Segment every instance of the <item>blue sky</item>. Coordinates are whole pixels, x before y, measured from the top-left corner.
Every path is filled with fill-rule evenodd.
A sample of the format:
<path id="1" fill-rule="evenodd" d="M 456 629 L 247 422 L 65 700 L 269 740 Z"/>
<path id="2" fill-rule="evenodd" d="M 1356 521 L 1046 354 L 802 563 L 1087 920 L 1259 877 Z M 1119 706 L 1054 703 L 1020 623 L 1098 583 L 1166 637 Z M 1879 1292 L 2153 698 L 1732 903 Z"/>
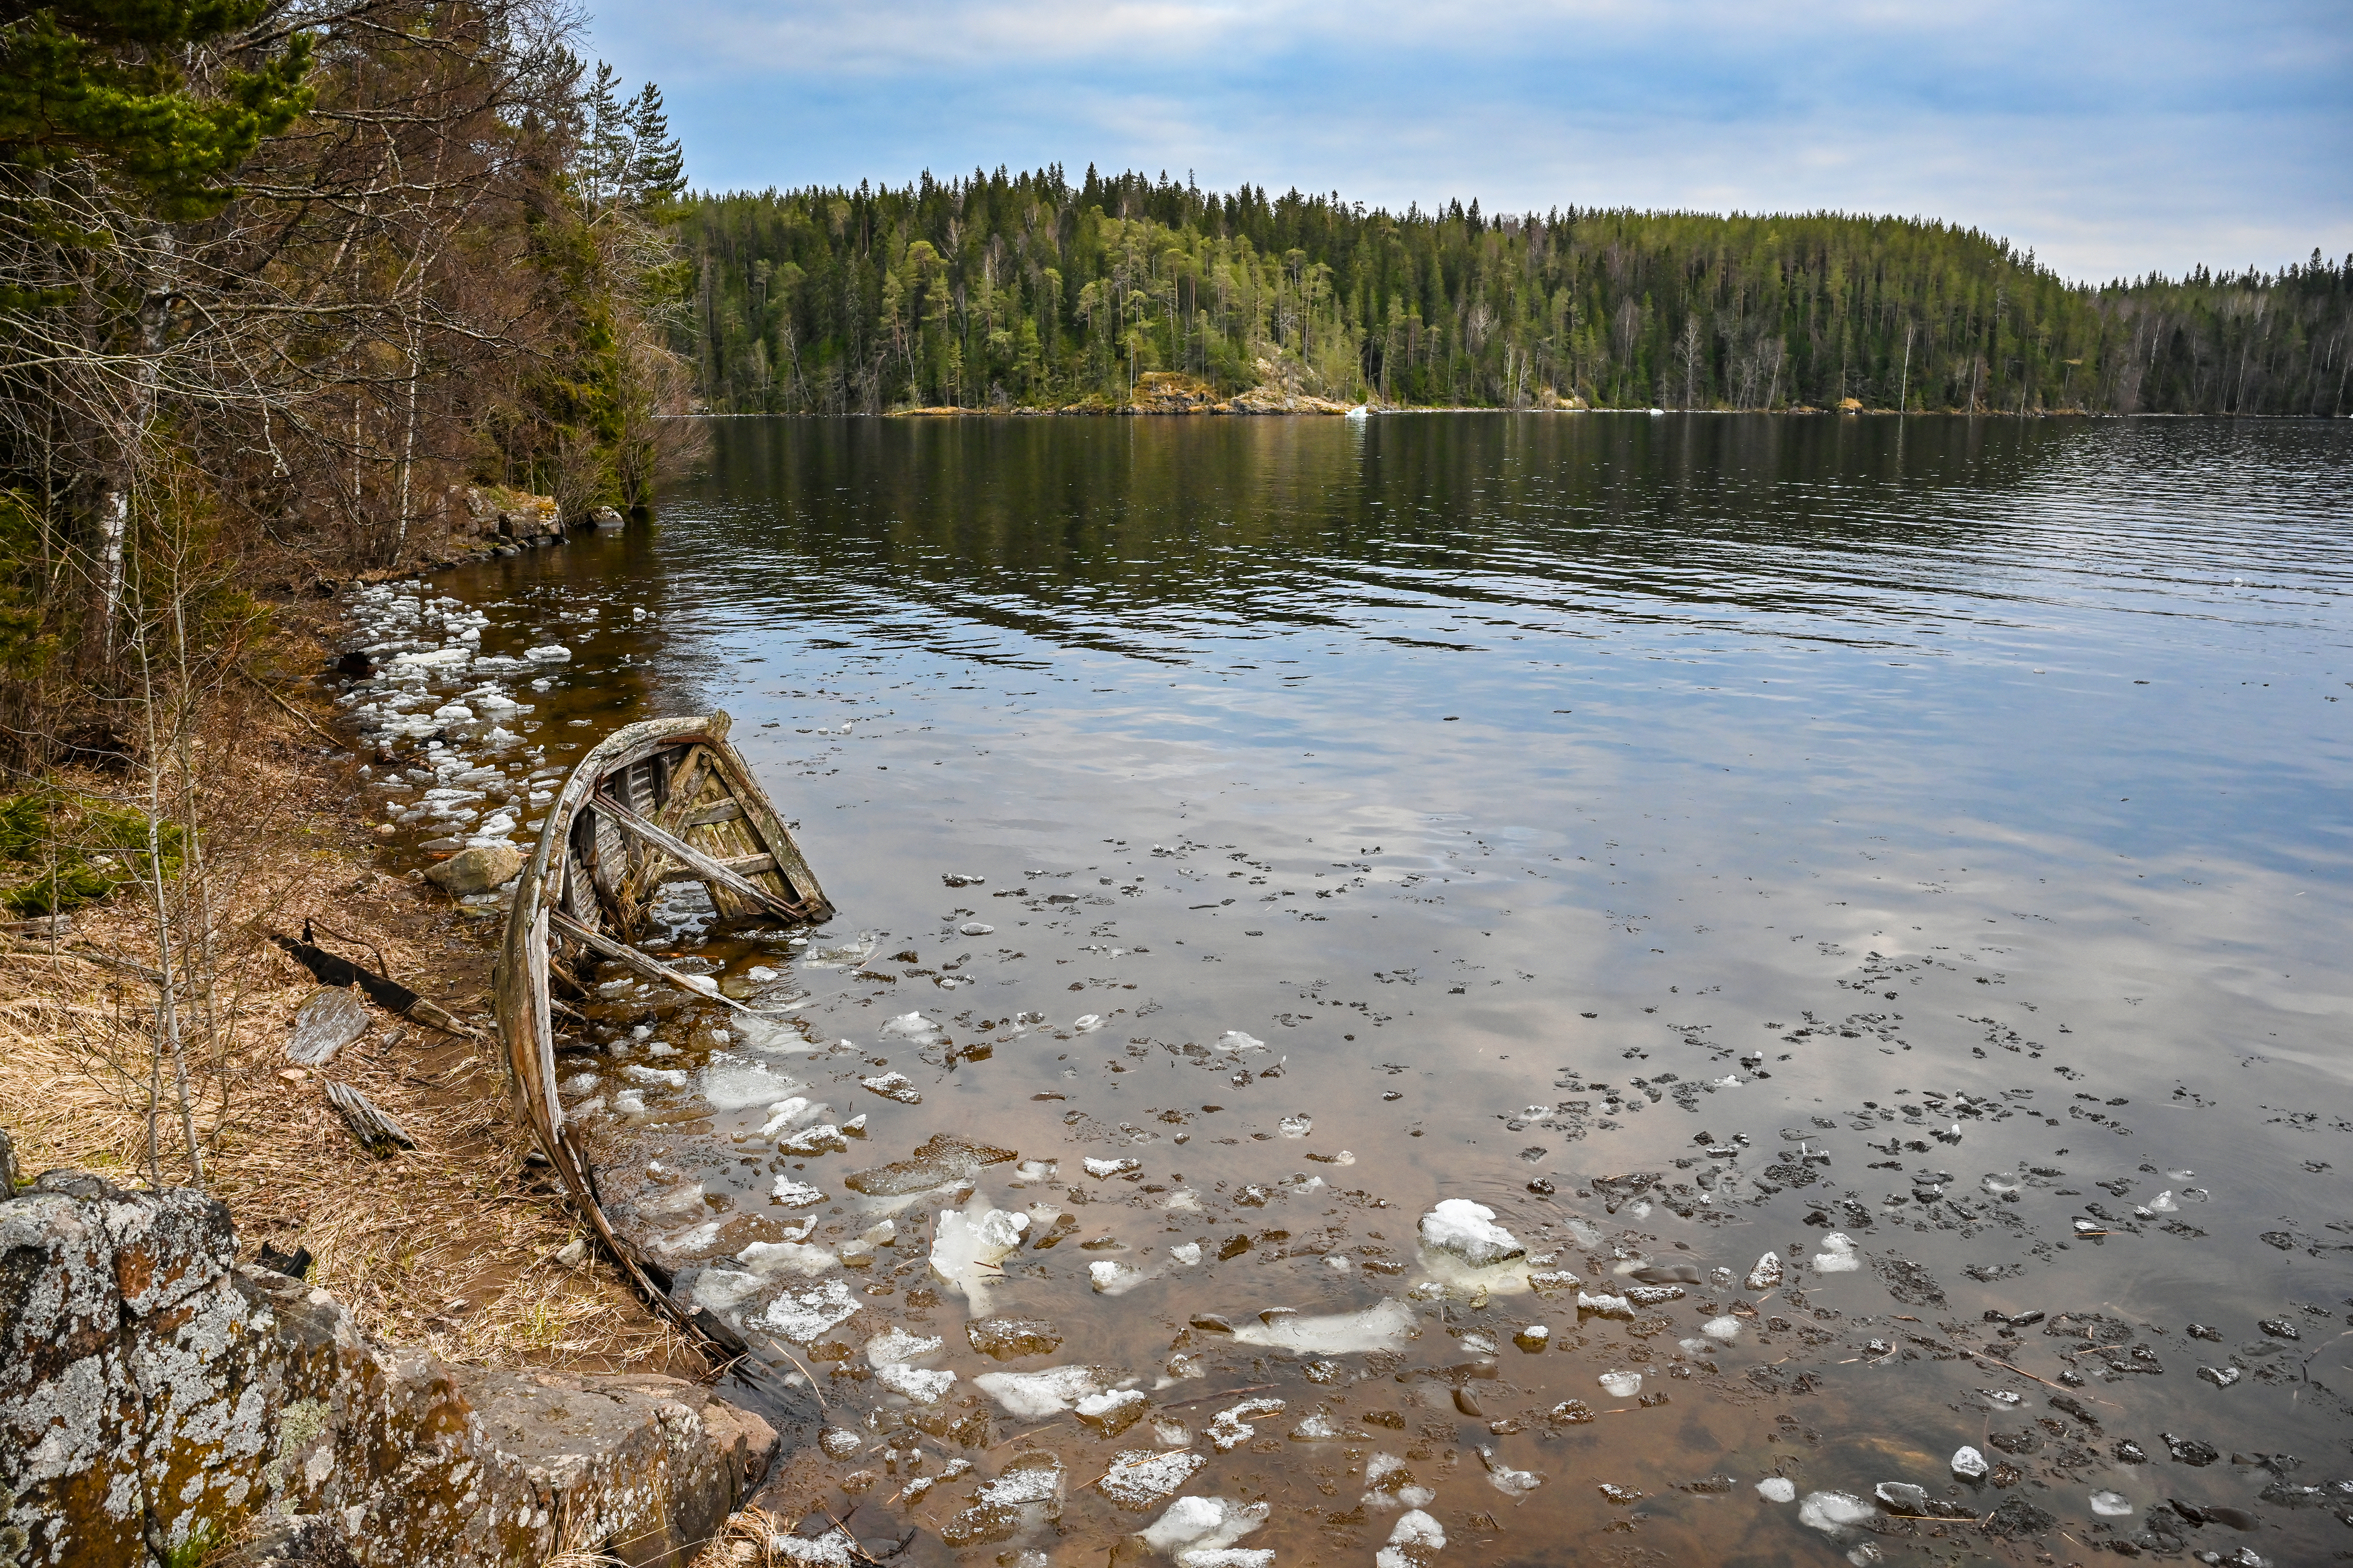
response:
<path id="1" fill-rule="evenodd" d="M 699 187 L 751 188 L 951 175 L 982 166 L 1135 167 L 1226 189 L 1240 182 L 1331 192 L 1381 206 L 1478 197 L 1488 211 L 1599 205 L 1751 211 L 1832 208 L 1942 217 L 2009 237 L 2071 278 L 2284 263 L 2353 247 L 2353 2 L 1852 1 L 1777 5 L 1699 0 L 1489 0 L 1481 5 L 1210 0 L 897 0 L 888 5 L 814 5 L 797 0 L 596 0 L 585 47 L 630 77 L 659 81 Z"/>

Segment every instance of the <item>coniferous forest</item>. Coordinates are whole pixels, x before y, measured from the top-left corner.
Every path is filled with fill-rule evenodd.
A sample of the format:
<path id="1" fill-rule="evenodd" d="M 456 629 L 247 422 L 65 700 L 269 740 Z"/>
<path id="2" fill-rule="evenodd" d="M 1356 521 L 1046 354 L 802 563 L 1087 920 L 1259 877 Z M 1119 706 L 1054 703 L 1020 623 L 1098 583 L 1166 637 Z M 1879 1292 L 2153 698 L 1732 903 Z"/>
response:
<path id="1" fill-rule="evenodd" d="M 1330 196 L 1212 191 L 1134 174 L 1071 182 L 1055 168 L 886 188 L 778 190 L 691 198 L 682 219 L 695 295 L 675 340 L 714 412 L 876 412 L 912 407 L 1119 407 L 1165 389 L 1177 372 L 1219 397 L 1255 387 L 1409 405 L 1805 408 L 2329 416 L 2346 413 L 2353 320 L 2353 258 L 2253 271 L 2073 284 L 2001 240 L 1942 222 L 1823 213 L 1755 216 L 1588 209 L 1485 216 L 1476 204 L 1394 215 Z"/>

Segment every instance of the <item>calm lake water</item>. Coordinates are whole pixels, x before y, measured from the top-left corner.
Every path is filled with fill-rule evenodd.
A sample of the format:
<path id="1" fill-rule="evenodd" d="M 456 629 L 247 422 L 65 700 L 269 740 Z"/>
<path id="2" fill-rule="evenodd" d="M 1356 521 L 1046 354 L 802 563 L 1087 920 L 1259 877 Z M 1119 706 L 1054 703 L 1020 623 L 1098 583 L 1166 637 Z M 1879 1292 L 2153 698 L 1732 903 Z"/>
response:
<path id="1" fill-rule="evenodd" d="M 1480 416 L 1334 420 L 729 421 L 656 526 L 443 575 L 438 587 L 488 614 L 487 651 L 564 642 L 574 654 L 512 727 L 555 764 L 628 719 L 722 709 L 841 913 L 810 942 L 687 928 L 667 952 L 706 957 L 799 1023 L 767 1032 L 621 991 L 565 1060 L 574 1102 L 596 1105 L 613 1205 L 697 1299 L 765 1344 L 772 1409 L 794 1411 L 793 1361 L 818 1374 L 841 1454 L 799 1454 L 777 1495 L 927 1563 L 1162 1562 L 1102 1478 L 1180 1450 L 1203 1460 L 1181 1491 L 1269 1508 L 1232 1545 L 1289 1568 L 1371 1562 L 1417 1499 L 1446 1543 L 1404 1542 L 1393 1563 L 1780 1563 L 2077 1558 L 2114 1539 L 2312 1563 L 2348 1548 L 2353 1158 L 2353 430 L 2311 424 Z M 1019 1153 L 943 1195 L 864 1199 L 843 1182 L 949 1131 Z M 929 1264 L 943 1210 L 1024 1214 L 1024 1244 L 966 1293 Z M 1531 1254 L 1480 1274 L 1418 1246 L 1417 1220 L 1446 1199 L 1476 1201 Z M 1129 1382 L 1150 1413 L 1113 1436 L 1053 1409 L 1052 1387 L 973 1379 L 1073 1365 L 1065 1395 Z M 981 1314 L 1049 1322 L 1059 1348 L 997 1362 L 966 1338 Z M 1971 1518 L 1899 1520 L 1870 1499 L 1878 1482 L 1915 1482 Z M 776 1248 L 794 1237 L 833 1254 L 890 1215 L 893 1241 L 839 1268 Z M 776 1138 L 864 1113 L 846 1151 L 793 1158 Z M 1645 1271 L 1680 1296 L 1580 1312 L 1577 1295 L 1620 1295 Z M 1970 1484 L 1948 1467 L 1964 1444 L 1998 1469 Z M 818 1206 L 777 1204 L 778 1178 L 822 1191 Z M 869 1346 L 893 1325 L 941 1347 Z M 2196 1524 L 2169 1501 L 2253 1516 Z M 919 1104 L 865 1091 L 886 1070 Z"/>

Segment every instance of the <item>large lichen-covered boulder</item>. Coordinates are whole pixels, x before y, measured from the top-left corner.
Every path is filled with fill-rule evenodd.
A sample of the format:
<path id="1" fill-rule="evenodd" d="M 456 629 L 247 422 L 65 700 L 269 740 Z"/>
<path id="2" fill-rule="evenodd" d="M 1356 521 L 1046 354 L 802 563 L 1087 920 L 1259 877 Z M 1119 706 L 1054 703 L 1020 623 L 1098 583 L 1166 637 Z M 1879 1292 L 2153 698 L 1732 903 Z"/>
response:
<path id="1" fill-rule="evenodd" d="M 53 1172 L 0 1207 L 0 1564 L 187 1564 L 237 1543 L 239 1562 L 421 1565 L 538 1564 L 561 1548 L 606 1549 L 631 1564 L 683 1564 L 764 1472 L 777 1439 L 766 1424 L 683 1381 L 656 1376 L 470 1373 L 464 1388 L 450 1367 L 373 1346 L 330 1294 L 281 1275 L 237 1267 L 227 1212 L 198 1193 L 124 1191 L 85 1174 Z"/>

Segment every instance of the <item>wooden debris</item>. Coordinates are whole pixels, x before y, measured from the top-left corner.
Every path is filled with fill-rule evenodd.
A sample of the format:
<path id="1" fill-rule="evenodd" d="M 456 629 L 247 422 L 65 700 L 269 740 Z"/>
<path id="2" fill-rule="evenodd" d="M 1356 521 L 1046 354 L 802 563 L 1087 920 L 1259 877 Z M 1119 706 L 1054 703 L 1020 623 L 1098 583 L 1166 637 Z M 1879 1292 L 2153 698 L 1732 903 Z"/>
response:
<path id="1" fill-rule="evenodd" d="M 393 1147 L 413 1149 L 417 1146 L 413 1138 L 396 1119 L 381 1110 L 356 1089 L 339 1081 L 328 1080 L 322 1085 L 328 1101 L 339 1113 L 363 1146 L 372 1152 L 388 1152 Z"/>
<path id="2" fill-rule="evenodd" d="M 541 1147 L 577 1209 L 656 1308 L 732 1359 L 744 1352 L 744 1342 L 706 1312 L 684 1312 L 614 1231 L 598 1201 L 587 1159 L 555 1093 L 554 975 L 575 991 L 593 959 L 617 962 L 633 973 L 744 1013 L 758 1011 L 720 993 L 714 981 L 673 971 L 635 947 L 653 897 L 666 885 L 684 879 L 704 883 L 723 920 L 761 916 L 800 923 L 830 920 L 833 911 L 789 833 L 727 738 L 731 719 L 717 711 L 708 716 L 643 721 L 616 731 L 585 755 L 550 803 L 534 851 L 517 879 L 494 984 L 495 1008 L 512 1088 Z"/>

